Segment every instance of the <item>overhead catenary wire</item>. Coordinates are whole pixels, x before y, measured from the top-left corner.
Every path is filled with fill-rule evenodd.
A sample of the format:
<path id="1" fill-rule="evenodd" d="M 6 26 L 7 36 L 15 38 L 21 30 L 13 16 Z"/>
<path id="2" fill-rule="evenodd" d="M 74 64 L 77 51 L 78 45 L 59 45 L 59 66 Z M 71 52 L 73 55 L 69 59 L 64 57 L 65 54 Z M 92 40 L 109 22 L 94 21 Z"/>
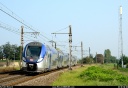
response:
<path id="1" fill-rule="evenodd" d="M 60 41 L 60 39 L 58 39 L 58 37 L 56 37 L 56 34 L 55 34 L 55 37 L 54 37 L 55 39 L 54 40 L 52 35 L 52 39 L 53 41 L 56 41 L 57 44 L 61 45 L 61 44 L 59 44 L 59 43 L 62 43 L 62 41 Z M 53 33 L 56 33 L 61 31 L 67 29 L 69 26 L 66 27 L 59 30 Z M 69 39 L 67 40 L 67 42 L 66 41 L 63 41 L 63 43 L 68 43 Z M 56 40 L 57 39 L 57 40 Z M 58 41 L 57 41 L 58 40 Z M 58 42 L 59 42 L 59 43 Z M 66 45 L 65 46 L 66 46 Z"/>
<path id="2" fill-rule="evenodd" d="M 19 29 L 9 25 L 5 23 L 0 21 L 0 27 L 11 32 L 15 33 L 16 34 L 20 35 L 20 32 Z M 24 35 L 24 37 L 30 39 L 30 37 L 33 37 L 29 35 L 28 34 Z M 26 37 L 27 35 L 28 37 Z M 34 37 L 33 38 L 34 38 Z"/>
<path id="3" fill-rule="evenodd" d="M 19 34 L 21 33 L 15 30 L 16 29 L 18 30 L 18 29 L 13 27 L 9 25 L 2 22 L 0 22 L 0 27 L 9 31 L 14 32 L 17 34 Z"/>
<path id="4" fill-rule="evenodd" d="M 32 30 L 35 31 L 35 30 L 31 28 L 31 27 L 27 25 L 23 22 L 25 20 L 20 21 L 22 20 L 20 20 L 16 18 L 19 17 L 21 19 L 20 17 L 13 12 L 0 2 L 1 5 L 2 5 L 8 10 L 12 13 L 12 15 L 2 9 L 2 6 L 0 9 L 0 10 L 6 14 L 14 19 L 27 27 Z M 17 17 L 14 17 L 13 15 L 14 13 Z"/>
<path id="5" fill-rule="evenodd" d="M 31 30 L 35 32 L 38 32 L 36 31 L 37 29 L 35 30 L 32 28 L 32 26 L 31 27 L 25 23 L 23 19 L 19 17 L 18 15 L 15 14 L 14 12 L 13 12 L 0 2 L 0 3 L 2 6 L 5 7 L 7 10 L 9 10 L 12 14 L 9 13 L 3 10 L 1 6 L 0 10 L 17 21 L 19 22 Z M 49 40 L 51 40 L 45 36 L 41 34 L 40 34 L 43 37 Z M 14 13 L 17 17 L 13 16 Z M 18 18 L 20 18 L 20 20 Z M 17 18 L 18 17 L 18 18 Z M 22 21 L 21 21 L 22 20 Z"/>
<path id="6" fill-rule="evenodd" d="M 35 32 L 37 32 L 37 29 L 35 30 L 35 28 L 32 27 L 33 27 L 27 24 L 26 23 L 22 18 L 15 14 L 13 11 L 10 10 L 9 8 L 6 7 L 5 5 L 2 4 L 1 2 L 0 3 L 2 6 L 0 7 L 0 11 L 1 11 L 9 16 L 18 22 L 20 23 L 23 24 L 25 29 L 26 28 L 26 29 L 29 29 Z M 48 42 L 45 40 L 46 38 L 49 42 L 51 39 L 43 35 L 43 34 L 46 34 L 46 33 L 41 34 L 39 36 L 41 39 L 44 39 L 45 42 Z M 68 28 L 68 26 L 64 28 L 61 29 L 55 32 L 58 32 L 64 30 Z M 8 30 L 14 32 L 14 30 L 13 31 L 9 29 Z M 20 34 L 17 32 L 18 34 Z M 26 34 L 24 36 L 25 37 Z M 5 9 L 2 8 L 5 8 Z M 4 28 L 7 29 L 7 28 Z M 5 10 L 5 9 L 7 9 Z M 41 37 L 42 37 L 42 38 Z M 30 39 L 30 38 L 29 38 Z M 45 39 L 44 38 L 45 38 Z"/>
<path id="7" fill-rule="evenodd" d="M 0 27 L 4 29 L 13 33 L 19 35 L 21 33 L 17 33 L 10 29 L 6 27 L 4 27 L 0 25 Z M 24 37 L 31 40 L 29 37 L 25 36 Z"/>
<path id="8" fill-rule="evenodd" d="M 18 35 L 20 35 L 19 29 L 9 25 L 4 23 L 0 21 L 0 28 L 4 29 Z M 24 35 L 25 38 L 30 39 L 30 36 L 26 35 Z"/>
<path id="9" fill-rule="evenodd" d="M 59 32 L 68 28 L 69 26 L 66 27 L 61 29 L 55 32 L 55 33 Z"/>
<path id="10" fill-rule="evenodd" d="M 1 5 L 3 6 L 13 14 L 14 14 L 12 11 L 0 2 Z M 24 20 L 17 15 L 15 13 L 15 15 L 24 21 Z M 1 6 L 1 8 L 2 8 L 2 7 Z"/>

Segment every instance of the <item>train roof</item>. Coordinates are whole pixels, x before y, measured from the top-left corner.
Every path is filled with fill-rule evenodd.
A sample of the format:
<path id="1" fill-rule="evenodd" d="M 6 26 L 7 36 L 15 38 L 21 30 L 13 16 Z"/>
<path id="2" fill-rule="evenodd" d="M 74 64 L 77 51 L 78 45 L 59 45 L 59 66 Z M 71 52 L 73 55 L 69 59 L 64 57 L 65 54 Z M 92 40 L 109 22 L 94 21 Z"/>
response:
<path id="1" fill-rule="evenodd" d="M 61 50 L 60 49 L 58 50 L 53 47 L 49 45 L 44 44 L 40 42 L 30 42 L 27 44 L 25 45 L 34 46 L 40 46 L 44 45 L 47 49 L 48 50 L 52 51 L 54 53 L 58 53 L 58 52 L 63 54 L 68 55 L 68 53 L 65 53 Z"/>
<path id="2" fill-rule="evenodd" d="M 31 42 L 26 45 L 33 46 L 42 46 L 42 43 L 40 42 Z"/>
<path id="3" fill-rule="evenodd" d="M 46 47 L 47 49 L 52 51 L 53 53 L 57 53 L 57 50 L 55 48 L 48 45 L 46 45 Z"/>

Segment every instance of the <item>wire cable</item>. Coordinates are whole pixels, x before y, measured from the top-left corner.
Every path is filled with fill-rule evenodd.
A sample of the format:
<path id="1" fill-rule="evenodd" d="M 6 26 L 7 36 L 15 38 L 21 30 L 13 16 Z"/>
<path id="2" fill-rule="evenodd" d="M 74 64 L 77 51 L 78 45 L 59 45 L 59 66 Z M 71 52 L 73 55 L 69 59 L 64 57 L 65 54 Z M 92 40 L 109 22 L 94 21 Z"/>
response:
<path id="1" fill-rule="evenodd" d="M 55 33 L 59 32 L 68 28 L 68 26 L 55 32 L 53 33 Z"/>
<path id="2" fill-rule="evenodd" d="M 0 10 L 6 14 L 11 17 L 25 26 L 27 27 L 25 28 L 28 28 L 35 32 L 38 32 L 35 30 L 34 29 L 23 22 L 24 20 L 22 18 L 22 21 L 18 19 L 12 15 L 3 10 L 1 6 Z M 13 14 L 15 14 L 13 12 L 0 2 L 1 5 L 3 6 Z M 41 36 L 49 40 L 51 40 L 45 36 L 41 34 L 40 33 Z M 21 19 L 18 15 L 15 16 L 19 17 Z"/>

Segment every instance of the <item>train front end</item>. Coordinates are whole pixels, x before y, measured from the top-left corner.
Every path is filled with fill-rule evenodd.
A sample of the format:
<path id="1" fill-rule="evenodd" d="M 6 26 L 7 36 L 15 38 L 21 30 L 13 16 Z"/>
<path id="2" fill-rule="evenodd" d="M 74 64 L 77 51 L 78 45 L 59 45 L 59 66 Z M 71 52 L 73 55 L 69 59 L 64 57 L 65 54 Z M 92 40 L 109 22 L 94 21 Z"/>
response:
<path id="1" fill-rule="evenodd" d="M 42 43 L 38 42 L 32 42 L 28 44 L 27 44 L 24 49 L 23 56 L 22 60 L 23 59 L 22 67 L 23 66 L 24 71 L 31 72 L 42 72 L 44 70 L 43 67 L 43 60 L 45 56 L 46 51 L 45 47 Z"/>

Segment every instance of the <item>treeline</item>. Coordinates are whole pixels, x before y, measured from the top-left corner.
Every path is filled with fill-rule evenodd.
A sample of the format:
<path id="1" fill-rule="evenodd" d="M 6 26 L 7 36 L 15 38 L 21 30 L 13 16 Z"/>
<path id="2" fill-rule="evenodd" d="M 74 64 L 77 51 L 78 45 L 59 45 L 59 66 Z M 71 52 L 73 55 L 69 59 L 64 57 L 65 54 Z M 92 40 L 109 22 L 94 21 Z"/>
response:
<path id="1" fill-rule="evenodd" d="M 116 57 L 111 55 L 111 51 L 108 49 L 107 48 L 104 52 L 104 55 L 100 54 L 98 54 L 93 57 L 93 56 L 91 53 L 90 56 L 85 57 L 77 62 L 85 64 L 92 63 L 102 63 L 100 64 L 107 63 L 117 63 L 121 68 L 122 63 L 122 59 L 121 58 L 117 59 Z M 123 56 L 123 65 L 126 65 L 127 69 L 128 67 L 128 57 L 124 55 Z"/>
<path id="2" fill-rule="evenodd" d="M 15 44 L 11 44 L 8 42 L 5 44 L 0 46 L 0 59 L 2 60 L 6 59 L 7 60 L 15 60 L 13 59 L 18 60 L 20 59 L 20 46 L 18 46 Z"/>
<path id="3" fill-rule="evenodd" d="M 111 51 L 108 49 L 104 51 L 104 55 L 100 54 L 98 54 L 93 57 L 93 56 L 91 53 L 90 56 L 85 57 L 81 60 L 78 62 L 83 63 L 103 63 L 101 64 L 106 63 L 117 63 L 118 61 L 118 59 L 114 56 L 111 55 Z"/>

